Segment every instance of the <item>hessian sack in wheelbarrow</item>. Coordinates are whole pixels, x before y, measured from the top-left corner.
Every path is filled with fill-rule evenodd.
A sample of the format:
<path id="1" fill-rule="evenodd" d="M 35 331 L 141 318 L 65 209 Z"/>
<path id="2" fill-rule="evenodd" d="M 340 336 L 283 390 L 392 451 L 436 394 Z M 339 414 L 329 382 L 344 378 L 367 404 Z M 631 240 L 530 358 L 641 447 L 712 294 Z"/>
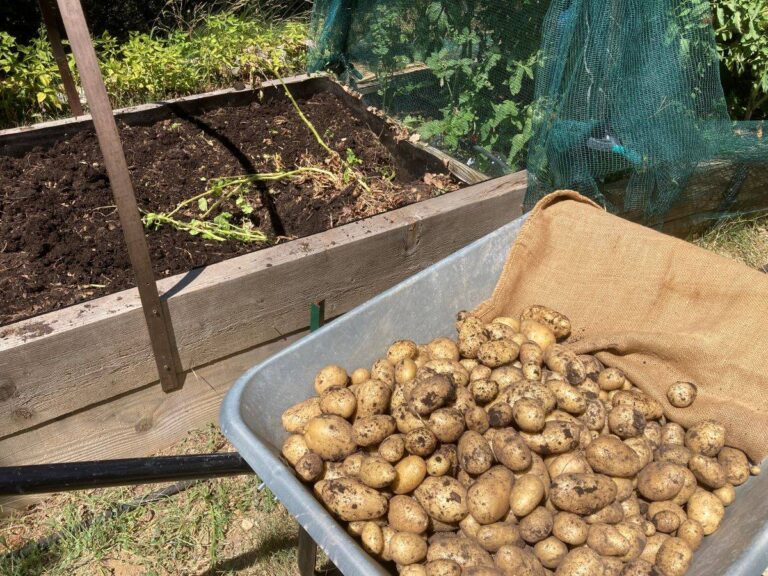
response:
<path id="1" fill-rule="evenodd" d="M 611 215 L 589 200 L 572 191 L 558 191 L 542 199 L 532 211 L 512 247 L 492 296 L 475 310 L 485 321 L 499 315 L 518 315 L 527 304 L 543 304 L 566 314 L 577 328 L 565 343 L 579 354 L 593 354 L 606 365 L 622 369 L 633 383 L 662 403 L 667 417 L 687 427 L 705 418 L 715 418 L 727 426 L 727 444 L 742 449 L 757 463 L 768 455 L 768 276 L 686 242 Z M 675 408 L 666 399 L 667 388 L 676 381 L 694 382 L 698 388 L 698 396 L 690 408 Z"/>

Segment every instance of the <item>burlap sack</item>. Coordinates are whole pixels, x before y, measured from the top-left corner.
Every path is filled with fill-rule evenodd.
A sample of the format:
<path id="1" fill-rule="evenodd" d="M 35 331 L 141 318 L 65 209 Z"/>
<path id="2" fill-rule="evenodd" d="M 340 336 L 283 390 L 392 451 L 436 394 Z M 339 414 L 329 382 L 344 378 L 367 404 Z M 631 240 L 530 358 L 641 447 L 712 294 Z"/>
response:
<path id="1" fill-rule="evenodd" d="M 668 417 L 686 426 L 709 417 L 723 422 L 727 429 L 727 444 L 742 449 L 756 462 L 768 455 L 768 278 L 763 274 L 692 245 L 609 214 L 573 191 L 560 191 L 546 197 L 534 208 L 512 247 L 493 296 L 476 310 L 485 321 L 500 315 L 518 315 L 527 304 L 546 304 L 570 317 L 575 330 L 566 343 L 578 353 L 595 354 L 604 364 L 622 369 L 637 386 L 661 402 Z M 676 409 L 666 401 L 667 386 L 679 380 L 695 382 L 699 389 L 695 403 L 687 409 Z"/>

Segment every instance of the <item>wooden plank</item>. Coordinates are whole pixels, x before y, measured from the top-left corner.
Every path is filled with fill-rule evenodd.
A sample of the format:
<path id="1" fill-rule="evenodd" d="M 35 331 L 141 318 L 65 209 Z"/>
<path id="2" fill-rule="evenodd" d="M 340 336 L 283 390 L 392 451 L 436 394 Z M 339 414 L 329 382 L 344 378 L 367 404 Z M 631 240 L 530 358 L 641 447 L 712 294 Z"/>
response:
<path id="1" fill-rule="evenodd" d="M 221 400 L 234 381 L 248 369 L 308 333 L 301 331 L 197 369 L 189 375 L 182 390 L 173 394 L 165 394 L 159 385 L 152 385 L 106 403 L 101 404 L 17 436 L 0 441 L 0 466 L 5 466 L 148 456 L 182 439 L 188 431 L 217 421 Z M 8 512 L 20 509 L 45 497 L 43 494 L 0 498 L 1 511 Z"/>
<path id="2" fill-rule="evenodd" d="M 130 262 L 135 276 L 160 382 L 167 393 L 181 388 L 182 382 L 177 376 L 178 368 L 176 345 L 167 311 L 161 302 L 155 280 L 144 229 L 139 212 L 131 179 L 112 109 L 85 19 L 80 0 L 57 0 L 91 112 L 94 126 L 115 201 L 123 234 L 127 247 Z"/>
<path id="3" fill-rule="evenodd" d="M 307 328 L 307 303 L 325 301 L 328 318 L 342 314 L 474 240 L 521 215 L 527 175 L 523 172 L 471 187 L 292 242 L 262 250 L 158 282 L 173 317 L 181 364 L 184 371 L 235 354 L 290 332 Z M 135 288 L 0 329 L 0 439 L 151 383 L 156 378 Z"/>
<path id="4" fill-rule="evenodd" d="M 147 125 L 183 114 L 195 114 L 219 107 L 245 105 L 257 99 L 263 91 L 265 98 L 277 92 L 278 81 L 268 81 L 261 84 L 255 89 L 248 87 L 244 89 L 225 89 L 146 104 L 138 105 L 115 110 L 114 115 L 117 120 L 130 126 Z M 93 129 L 93 122 L 90 114 L 85 114 L 77 118 L 70 118 L 43 122 L 32 125 L 0 130 L 0 155 L 21 155 L 38 146 L 50 146 L 58 140 L 71 136 L 79 131 Z M 311 79 L 318 80 L 324 76 L 299 75 L 286 78 L 285 82 L 292 90 Z"/>
<path id="5" fill-rule="evenodd" d="M 51 47 L 61 78 L 70 109 L 73 117 L 83 116 L 83 110 L 75 83 L 70 70 L 62 42 L 60 30 L 60 22 L 57 14 L 55 8 L 54 0 L 39 0 L 39 5 Z"/>

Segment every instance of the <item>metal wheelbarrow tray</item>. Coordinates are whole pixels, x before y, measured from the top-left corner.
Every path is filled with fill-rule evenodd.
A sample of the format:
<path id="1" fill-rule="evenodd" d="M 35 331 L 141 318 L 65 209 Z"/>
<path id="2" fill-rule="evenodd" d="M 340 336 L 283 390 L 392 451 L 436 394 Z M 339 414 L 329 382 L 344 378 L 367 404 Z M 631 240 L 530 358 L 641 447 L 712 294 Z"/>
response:
<path id="1" fill-rule="evenodd" d="M 370 365 L 383 354 L 391 341 L 408 338 L 421 343 L 439 336 L 453 336 L 456 311 L 472 308 L 490 296 L 500 274 L 509 249 L 526 217 L 521 217 L 464 248 L 332 322 L 247 372 L 237 380 L 225 398 L 221 411 L 222 430 L 254 470 L 344 575 L 382 575 L 391 573 L 365 552 L 315 498 L 279 454 L 286 434 L 282 428 L 281 415 L 286 408 L 315 394 L 313 387 L 314 375 L 324 364 L 337 363 L 349 370 Z M 761 474 L 737 489 L 737 501 L 728 508 L 722 527 L 713 535 L 705 538 L 688 573 L 692 576 L 760 576 L 768 564 L 768 474 Z"/>

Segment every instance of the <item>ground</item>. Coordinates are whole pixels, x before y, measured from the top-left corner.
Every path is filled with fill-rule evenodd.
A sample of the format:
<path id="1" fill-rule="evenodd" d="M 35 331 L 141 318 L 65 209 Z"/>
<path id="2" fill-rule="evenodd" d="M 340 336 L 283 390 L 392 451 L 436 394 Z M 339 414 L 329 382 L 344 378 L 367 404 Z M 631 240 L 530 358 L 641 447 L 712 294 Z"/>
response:
<path id="1" fill-rule="evenodd" d="M 184 575 L 206 576 L 233 575 L 284 576 L 297 574 L 296 563 L 297 525 L 266 487 L 259 490 L 260 482 L 254 475 L 201 482 L 175 496 L 151 503 L 109 518 L 102 517 L 105 512 L 157 490 L 160 486 L 145 486 L 74 492 L 51 496 L 20 516 L 0 519 L 0 574 L 11 576 L 65 575 L 80 576 L 95 574 L 122 576 L 143 574 L 147 576 Z M 768 216 L 729 220 L 692 241 L 696 244 L 768 272 Z M 232 450 L 215 426 L 211 425 L 205 429 L 192 432 L 184 441 L 166 450 L 165 454 L 189 453 Z M 60 539 L 44 551 L 36 542 L 60 533 Z"/>

